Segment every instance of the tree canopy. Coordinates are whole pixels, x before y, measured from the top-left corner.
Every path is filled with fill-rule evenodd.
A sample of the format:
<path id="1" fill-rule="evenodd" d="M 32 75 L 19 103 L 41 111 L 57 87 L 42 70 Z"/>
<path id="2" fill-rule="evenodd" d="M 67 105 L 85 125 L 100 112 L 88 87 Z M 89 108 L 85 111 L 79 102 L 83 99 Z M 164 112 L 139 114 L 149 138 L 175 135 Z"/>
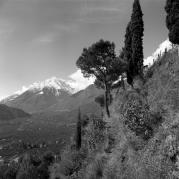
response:
<path id="1" fill-rule="evenodd" d="M 178 44 L 179 46 L 179 1 L 177 0 L 167 0 L 166 3 L 165 10 L 167 14 L 166 19 L 166 25 L 169 31 L 169 40 L 174 44 Z"/>
<path id="2" fill-rule="evenodd" d="M 126 64 L 118 57 L 117 59 L 115 52 L 115 45 L 113 42 L 101 40 L 93 44 L 88 48 L 84 48 L 82 53 L 76 63 L 77 67 L 80 68 L 85 78 L 86 77 L 91 77 L 91 76 L 95 77 L 95 85 L 100 88 L 104 89 L 106 93 L 105 95 L 106 99 L 106 108 L 108 116 L 109 116 L 108 103 L 110 91 L 112 87 L 114 82 L 118 80 L 120 75 L 125 71 L 126 67 Z"/>

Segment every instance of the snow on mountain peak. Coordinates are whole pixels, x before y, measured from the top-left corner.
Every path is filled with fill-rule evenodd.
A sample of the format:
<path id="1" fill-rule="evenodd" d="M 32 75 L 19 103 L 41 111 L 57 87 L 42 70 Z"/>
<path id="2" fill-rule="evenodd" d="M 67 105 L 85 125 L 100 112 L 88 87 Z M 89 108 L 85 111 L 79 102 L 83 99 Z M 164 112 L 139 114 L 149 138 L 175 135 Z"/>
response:
<path id="1" fill-rule="evenodd" d="M 154 62 L 155 61 L 157 60 L 158 56 L 158 55 L 162 55 L 167 49 L 167 51 L 171 49 L 172 49 L 172 45 L 170 41 L 169 40 L 168 38 L 167 40 L 166 40 L 160 44 L 158 48 L 156 50 L 152 55 L 153 56 L 150 56 L 144 60 L 144 65 L 146 65 L 151 66 Z"/>
<path id="2" fill-rule="evenodd" d="M 70 93 L 73 93 L 74 90 L 65 80 L 56 78 L 57 77 L 52 77 L 52 78 L 45 80 L 41 82 L 36 82 L 31 85 L 27 87 L 23 86 L 23 88 L 15 93 L 15 94 L 20 95 L 25 92 L 29 90 L 32 91 L 39 91 L 39 95 L 40 94 L 44 93 L 41 91 L 45 88 L 53 88 L 58 91 L 58 90 L 62 90 L 66 91 Z"/>

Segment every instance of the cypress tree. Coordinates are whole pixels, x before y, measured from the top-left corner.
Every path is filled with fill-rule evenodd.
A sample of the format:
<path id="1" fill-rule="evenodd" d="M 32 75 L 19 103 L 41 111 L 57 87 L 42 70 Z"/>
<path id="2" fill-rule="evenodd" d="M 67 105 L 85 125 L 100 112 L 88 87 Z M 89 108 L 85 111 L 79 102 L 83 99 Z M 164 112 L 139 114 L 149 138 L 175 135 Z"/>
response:
<path id="1" fill-rule="evenodd" d="M 134 0 L 133 6 L 133 10 L 131 18 L 130 27 L 132 39 L 132 46 L 131 44 L 132 50 L 132 73 L 133 77 L 137 76 L 137 75 L 141 76 L 143 73 L 142 68 L 143 70 L 143 42 L 144 28 L 143 15 L 140 4 L 139 0 Z"/>
<path id="2" fill-rule="evenodd" d="M 124 54 L 124 58 L 128 65 L 127 72 L 126 71 L 127 75 L 127 81 L 131 86 L 133 83 L 133 77 L 132 79 L 133 73 L 133 68 L 132 53 L 132 38 L 131 27 L 131 23 L 129 22 L 126 29 L 125 40 Z"/>
<path id="3" fill-rule="evenodd" d="M 165 10 L 167 14 L 166 19 L 166 25 L 169 31 L 169 40 L 174 44 L 178 44 L 179 46 L 179 1 L 177 0 L 167 0 L 166 3 Z"/>
<path id="4" fill-rule="evenodd" d="M 76 148 L 78 151 L 81 147 L 82 140 L 81 127 L 81 113 L 80 108 L 78 114 L 78 119 L 76 129 Z"/>

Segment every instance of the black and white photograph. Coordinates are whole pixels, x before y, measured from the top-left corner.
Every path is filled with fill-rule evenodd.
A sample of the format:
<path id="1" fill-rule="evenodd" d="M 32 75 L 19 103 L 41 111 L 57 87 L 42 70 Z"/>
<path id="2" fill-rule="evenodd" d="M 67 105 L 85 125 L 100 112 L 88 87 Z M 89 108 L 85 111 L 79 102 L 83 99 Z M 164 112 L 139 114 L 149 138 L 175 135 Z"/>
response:
<path id="1" fill-rule="evenodd" d="M 179 0 L 0 0 L 0 179 L 179 179 Z"/>

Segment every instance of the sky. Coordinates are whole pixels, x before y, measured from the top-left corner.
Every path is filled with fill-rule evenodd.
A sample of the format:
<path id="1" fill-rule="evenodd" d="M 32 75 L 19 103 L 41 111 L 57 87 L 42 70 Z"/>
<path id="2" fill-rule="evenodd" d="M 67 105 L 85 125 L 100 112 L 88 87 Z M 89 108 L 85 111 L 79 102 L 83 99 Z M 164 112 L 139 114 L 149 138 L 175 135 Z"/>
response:
<path id="1" fill-rule="evenodd" d="M 0 98 L 7 96 L 22 88 L 22 86 L 27 86 L 37 81 L 41 81 L 54 76 L 65 79 L 70 79 L 78 80 L 81 76 L 75 64 L 82 51 L 83 48 L 88 46 L 102 38 L 108 40 L 115 42 L 117 52 L 123 47 L 125 30 L 131 16 L 133 0 L 0 0 Z M 144 38 L 144 53 L 145 59 L 153 53 L 160 43 L 167 39 L 168 30 L 165 26 L 165 13 L 164 8 L 165 4 L 165 0 L 141 0 L 141 4 L 144 15 L 144 23 L 145 27 Z"/>

